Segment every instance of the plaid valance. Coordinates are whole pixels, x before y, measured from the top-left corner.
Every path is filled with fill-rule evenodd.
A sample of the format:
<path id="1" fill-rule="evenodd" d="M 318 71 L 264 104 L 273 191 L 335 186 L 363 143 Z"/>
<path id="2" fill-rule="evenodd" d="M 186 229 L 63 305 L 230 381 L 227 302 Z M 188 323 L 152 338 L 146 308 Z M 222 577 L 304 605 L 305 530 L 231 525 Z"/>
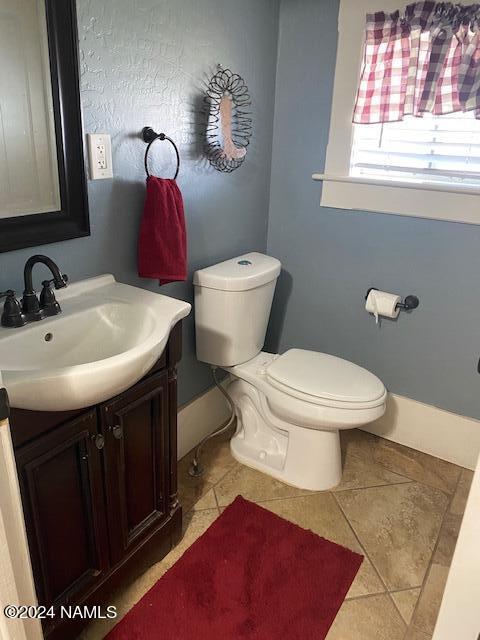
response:
<path id="1" fill-rule="evenodd" d="M 480 118 L 480 3 L 467 6 L 443 2 L 423 1 L 408 5 L 403 14 L 399 11 L 389 14 L 382 12 L 367 15 L 364 61 L 354 111 L 353 122 L 366 124 L 400 121 L 407 115 L 421 116 L 425 113 L 440 115 L 454 112 L 475 110 L 475 115 Z"/>

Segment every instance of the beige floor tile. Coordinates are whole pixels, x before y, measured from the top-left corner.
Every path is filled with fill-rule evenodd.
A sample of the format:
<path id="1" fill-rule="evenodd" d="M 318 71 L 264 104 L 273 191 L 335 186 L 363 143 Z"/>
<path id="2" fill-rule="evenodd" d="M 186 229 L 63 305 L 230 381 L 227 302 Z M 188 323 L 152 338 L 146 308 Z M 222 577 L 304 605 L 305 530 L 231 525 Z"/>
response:
<path id="1" fill-rule="evenodd" d="M 417 483 L 408 483 L 358 490 L 339 492 L 336 496 L 347 518 L 358 536 L 361 543 L 389 589 L 396 590 L 416 587 L 421 585 L 430 561 L 438 535 L 448 499 L 440 490 Z"/>
<path id="2" fill-rule="evenodd" d="M 431 640 L 431 634 L 427 634 L 419 630 L 414 627 L 410 627 L 407 632 L 405 637 L 404 640 Z"/>
<path id="3" fill-rule="evenodd" d="M 414 614 L 412 622 L 417 634 L 424 633 L 429 639 L 433 632 L 450 566 L 461 524 L 462 516 L 461 510 L 465 507 L 466 498 L 471 480 L 469 472 L 463 473 L 459 483 L 459 487 L 451 504 L 449 512 L 444 517 L 433 559 Z"/>
<path id="4" fill-rule="evenodd" d="M 212 509 L 195 512 L 191 512 L 185 516 L 183 525 L 184 533 L 182 540 L 164 559 L 148 568 L 139 578 L 115 592 L 109 602 L 117 608 L 118 616 L 116 620 L 97 620 L 87 627 L 80 636 L 78 640 L 100 640 L 110 631 L 143 596 L 183 554 L 199 536 L 200 537 L 219 515 L 218 509 Z"/>
<path id="5" fill-rule="evenodd" d="M 200 498 L 209 492 L 213 485 L 221 479 L 227 473 L 234 468 L 238 466 L 238 464 L 231 455 L 230 451 L 229 440 L 232 434 L 227 434 L 219 437 L 219 439 L 214 438 L 206 444 L 201 457 L 201 462 L 205 469 L 205 473 L 200 477 L 196 478 L 192 478 L 188 472 L 193 455 L 192 451 L 179 461 L 178 466 L 178 490 L 179 500 L 185 512 L 189 511 Z"/>
<path id="6" fill-rule="evenodd" d="M 224 435 L 219 439 L 214 438 L 207 444 L 201 458 L 202 463 L 205 469 L 205 478 L 215 484 L 229 471 L 240 465 L 233 457 L 230 450 L 230 445 L 231 433 L 228 437 Z"/>
<path id="7" fill-rule="evenodd" d="M 263 507 L 282 517 L 331 541 L 364 555 L 363 551 L 334 498 L 328 492 L 306 496 L 260 503 Z M 355 597 L 375 593 L 385 592 L 385 588 L 371 564 L 365 556 L 358 573 L 347 594 L 347 598 Z"/>
<path id="8" fill-rule="evenodd" d="M 391 471 L 375 460 L 374 451 L 378 438 L 360 430 L 354 429 L 341 432 L 341 438 L 343 473 L 341 482 L 335 489 L 335 491 L 411 481 L 410 479 Z"/>
<path id="9" fill-rule="evenodd" d="M 412 589 L 391 593 L 391 595 L 400 613 L 406 624 L 410 624 L 411 619 L 420 593 L 420 587 Z"/>
<path id="10" fill-rule="evenodd" d="M 462 469 L 457 488 L 450 507 L 451 512 L 457 515 L 463 515 L 465 508 L 473 476 L 473 472 L 466 469 Z"/>
<path id="11" fill-rule="evenodd" d="M 462 468 L 445 461 L 387 440 L 379 437 L 374 449 L 374 456 L 376 461 L 392 471 L 406 476 L 417 481 L 442 490 L 449 494 L 454 493 Z"/>
<path id="12" fill-rule="evenodd" d="M 451 513 L 447 513 L 444 518 L 440 532 L 437 545 L 433 559 L 434 562 L 443 566 L 448 567 L 450 566 L 462 520 L 462 516 Z"/>
<path id="13" fill-rule="evenodd" d="M 163 560 L 148 567 L 139 578 L 124 586 L 109 601 L 117 607 L 120 619 L 182 555 L 239 493 L 275 513 L 332 541 L 365 555 L 351 525 L 368 553 L 326 640 L 430 640 L 473 474 L 469 471 L 358 430 L 348 430 L 341 435 L 344 470 L 342 482 L 333 493 L 314 493 L 293 488 L 236 462 L 230 454 L 229 445 L 230 434 L 208 443 L 202 458 L 207 470 L 202 478 L 193 479 L 187 474 L 192 452 L 179 463 L 179 496 L 184 509 L 184 537 L 178 546 Z M 111 621 L 96 621 L 80 635 L 81 640 L 101 640 L 113 625 Z M 397 612 L 369 557 L 390 589 L 404 589 L 391 594 L 399 611 Z M 438 542 L 422 593 L 418 587 L 423 581 L 437 538 Z M 442 520 L 448 501 L 444 493 L 454 493 L 449 511 Z M 413 612 L 413 618 L 407 632 L 406 627 Z"/>
<path id="14" fill-rule="evenodd" d="M 241 495 L 245 498 L 255 502 L 273 499 L 284 498 L 309 494 L 313 493 L 307 490 L 302 490 L 285 484 L 267 475 L 259 472 L 243 465 L 239 465 L 225 476 L 215 487 L 215 492 L 219 506 L 226 506 L 232 502 L 237 495 Z"/>
<path id="15" fill-rule="evenodd" d="M 431 566 L 425 583 L 422 590 L 412 621 L 413 625 L 425 633 L 432 634 L 434 629 L 444 590 L 449 570 L 447 567 L 434 563 Z"/>
<path id="16" fill-rule="evenodd" d="M 193 507 L 193 511 L 198 511 L 206 509 L 217 509 L 217 504 L 214 492 L 212 488 L 195 503 Z"/>
<path id="17" fill-rule="evenodd" d="M 388 595 L 377 595 L 344 602 L 325 640 L 403 640 L 406 627 L 401 617 L 391 601 Z"/>
<path id="18" fill-rule="evenodd" d="M 207 482 L 202 478 L 192 478 L 185 474 L 183 474 L 178 476 L 178 499 L 185 513 L 192 509 L 197 502 L 212 489 L 213 485 L 211 482 Z"/>

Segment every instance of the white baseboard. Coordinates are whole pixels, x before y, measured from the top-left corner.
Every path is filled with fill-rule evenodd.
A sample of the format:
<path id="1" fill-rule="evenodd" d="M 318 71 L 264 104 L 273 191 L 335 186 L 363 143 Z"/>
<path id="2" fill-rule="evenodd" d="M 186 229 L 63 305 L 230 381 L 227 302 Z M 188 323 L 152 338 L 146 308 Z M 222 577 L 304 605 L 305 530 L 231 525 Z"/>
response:
<path id="1" fill-rule="evenodd" d="M 387 402 L 387 410 L 384 416 L 376 421 L 364 426 L 363 430 L 472 470 L 475 468 L 480 451 L 480 421 L 460 415 L 395 394 L 389 394 Z M 178 414 L 178 460 L 192 449 L 207 435 L 212 432 L 229 418 L 229 408 L 221 393 L 214 387 L 181 408 Z"/>
<path id="2" fill-rule="evenodd" d="M 387 411 L 383 417 L 372 423 L 361 428 L 366 431 L 472 470 L 476 467 L 477 459 L 480 452 L 480 421 L 446 411 L 442 409 L 413 400 L 409 398 L 389 393 L 387 404 Z"/>
<path id="3" fill-rule="evenodd" d="M 187 404 L 180 408 L 178 415 L 177 438 L 178 438 L 177 459 L 181 458 L 192 449 L 207 435 L 211 433 L 229 418 L 229 408 L 225 399 L 217 388 L 213 387 Z"/>

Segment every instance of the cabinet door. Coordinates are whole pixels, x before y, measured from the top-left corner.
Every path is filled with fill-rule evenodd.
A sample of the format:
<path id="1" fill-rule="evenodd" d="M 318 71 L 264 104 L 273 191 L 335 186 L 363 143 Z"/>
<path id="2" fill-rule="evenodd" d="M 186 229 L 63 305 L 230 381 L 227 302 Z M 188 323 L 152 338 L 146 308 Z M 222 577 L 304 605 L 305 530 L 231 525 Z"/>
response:
<path id="1" fill-rule="evenodd" d="M 56 605 L 77 601 L 99 578 L 108 565 L 108 558 L 104 495 L 100 457 L 103 437 L 98 434 L 96 413 L 91 411 L 55 429 L 51 434 L 39 437 L 36 441 L 17 450 L 16 455 L 29 543 L 38 597 L 41 604 Z"/>
<path id="2" fill-rule="evenodd" d="M 168 376 L 165 372 L 157 374 L 138 384 L 101 408 L 102 418 L 102 429 L 106 439 L 106 477 L 111 561 L 116 564 L 156 528 L 167 516 L 167 484 L 169 469 L 168 449 Z"/>

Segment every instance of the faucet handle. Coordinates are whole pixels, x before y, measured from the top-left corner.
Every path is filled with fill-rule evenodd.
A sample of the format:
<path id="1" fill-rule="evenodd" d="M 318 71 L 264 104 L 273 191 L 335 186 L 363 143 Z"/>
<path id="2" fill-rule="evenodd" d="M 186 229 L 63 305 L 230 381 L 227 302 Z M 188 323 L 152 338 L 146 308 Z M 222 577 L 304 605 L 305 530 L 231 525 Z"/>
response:
<path id="1" fill-rule="evenodd" d="M 26 323 L 26 319 L 22 313 L 20 302 L 17 300 L 15 292 L 11 289 L 0 293 L 0 298 L 6 298 L 4 305 L 3 312 L 1 316 L 1 324 L 2 326 L 11 328 L 24 326 Z"/>
<path id="2" fill-rule="evenodd" d="M 61 313 L 61 309 L 59 304 L 56 300 L 55 295 L 50 285 L 56 280 L 44 280 L 42 283 L 42 289 L 39 300 L 40 307 L 47 316 L 52 316 Z"/>

